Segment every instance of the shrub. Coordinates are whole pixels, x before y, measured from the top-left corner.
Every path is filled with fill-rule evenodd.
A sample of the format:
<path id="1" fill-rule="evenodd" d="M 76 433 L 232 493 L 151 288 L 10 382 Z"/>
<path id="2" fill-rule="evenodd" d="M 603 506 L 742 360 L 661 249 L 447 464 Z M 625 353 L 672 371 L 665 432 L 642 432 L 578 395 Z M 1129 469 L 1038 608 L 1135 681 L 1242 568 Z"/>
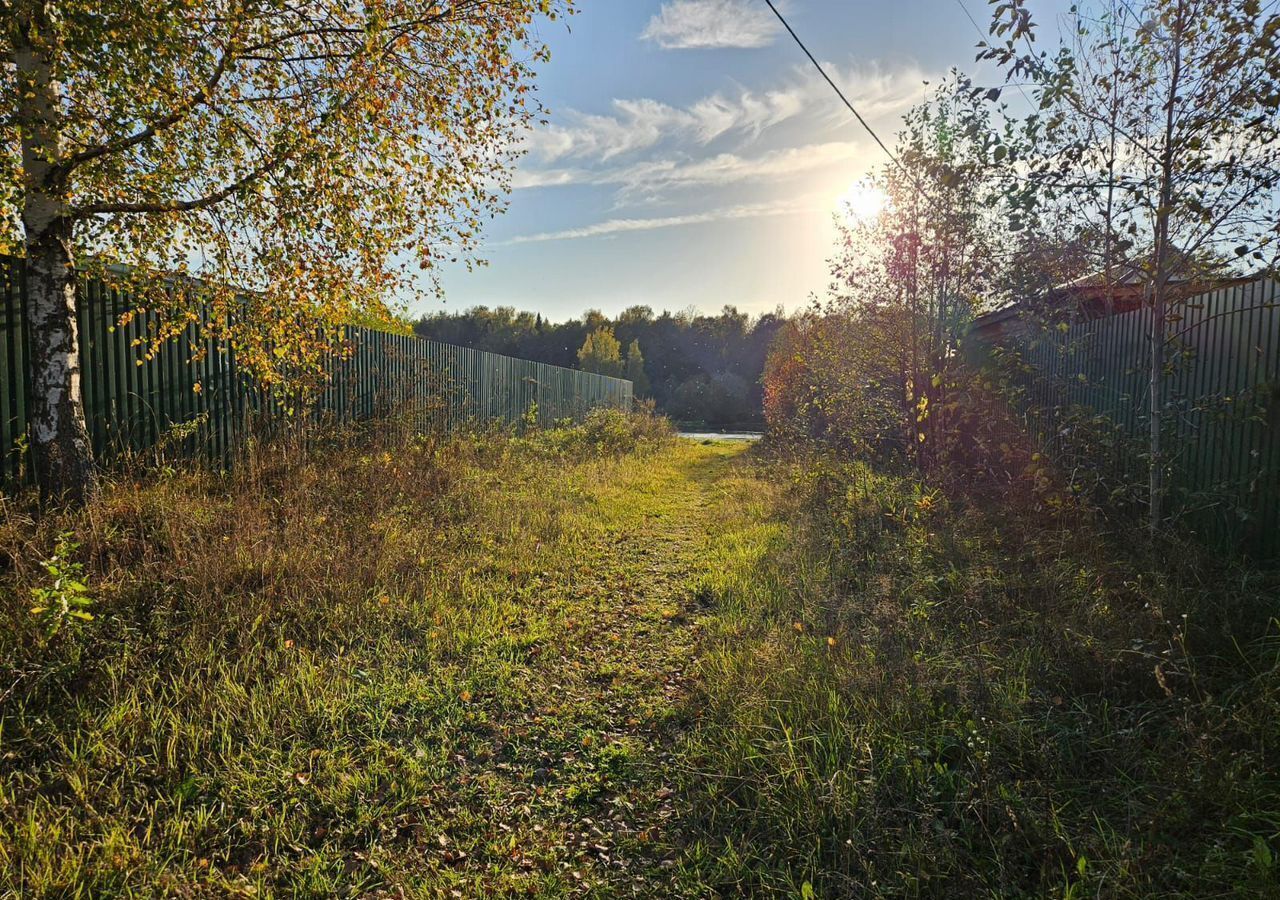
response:
<path id="1" fill-rule="evenodd" d="M 608 408 L 599 408 L 591 411 L 581 424 L 565 424 L 549 430 L 534 433 L 528 441 L 539 452 L 570 458 L 580 458 L 593 455 L 614 456 L 655 449 L 670 439 L 673 433 L 669 420 L 644 409 L 630 413 Z"/>

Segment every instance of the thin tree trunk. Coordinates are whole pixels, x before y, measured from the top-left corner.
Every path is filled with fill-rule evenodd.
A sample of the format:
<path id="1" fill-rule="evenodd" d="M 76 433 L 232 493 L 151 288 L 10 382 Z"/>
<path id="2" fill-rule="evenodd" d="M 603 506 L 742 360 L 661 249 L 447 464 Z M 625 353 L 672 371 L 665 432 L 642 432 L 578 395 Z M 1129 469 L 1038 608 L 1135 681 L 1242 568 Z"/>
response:
<path id="1" fill-rule="evenodd" d="M 59 86 L 53 62 L 58 42 L 57 22 L 44 1 L 32 0 L 19 6 L 14 24 L 14 61 L 18 78 L 24 184 L 22 217 L 25 234 L 27 310 L 31 341 L 30 374 L 33 402 L 29 413 L 34 469 L 43 500 L 82 503 L 95 494 L 96 482 L 81 396 L 79 351 L 75 312 L 75 274 L 72 252 L 72 222 L 67 216 L 67 183 L 58 165 L 63 145 Z"/>
<path id="2" fill-rule="evenodd" d="M 1151 351 L 1149 389 L 1150 414 L 1149 453 L 1149 527 L 1154 532 L 1160 529 L 1163 519 L 1165 486 L 1162 438 L 1164 415 L 1164 379 L 1167 307 L 1167 286 L 1170 278 L 1169 263 L 1170 227 L 1174 154 L 1174 125 L 1176 104 L 1181 74 L 1181 43 L 1184 26 L 1184 4 L 1179 2 L 1172 41 L 1173 56 L 1161 164 L 1159 204 L 1156 214 L 1155 245 L 1155 271 L 1152 286 Z"/>
<path id="3" fill-rule="evenodd" d="M 81 376 L 75 310 L 75 275 L 70 253 L 70 227 L 63 218 L 41 233 L 28 233 L 26 252 L 27 311 L 31 338 L 31 371 L 33 404 L 29 415 L 36 477 L 42 499 L 83 504 L 95 491 L 95 475 L 81 397 Z"/>
<path id="4" fill-rule="evenodd" d="M 1158 531 L 1162 523 L 1165 488 L 1164 481 L 1162 436 L 1163 428 L 1163 412 L 1164 326 L 1166 315 L 1164 293 L 1158 276 L 1153 292 L 1151 331 L 1151 370 L 1149 388 L 1150 415 L 1149 420 L 1149 510 L 1148 525 L 1153 532 Z"/>
<path id="5" fill-rule="evenodd" d="M 1113 69 L 1111 91 L 1108 97 L 1109 108 L 1109 125 L 1107 168 L 1107 188 L 1104 218 L 1104 277 L 1105 285 L 1104 316 L 1111 316 L 1115 311 L 1114 286 L 1115 237 L 1114 224 L 1115 173 L 1116 161 L 1117 123 L 1119 112 L 1119 64 L 1115 57 L 1117 51 L 1113 51 Z"/>

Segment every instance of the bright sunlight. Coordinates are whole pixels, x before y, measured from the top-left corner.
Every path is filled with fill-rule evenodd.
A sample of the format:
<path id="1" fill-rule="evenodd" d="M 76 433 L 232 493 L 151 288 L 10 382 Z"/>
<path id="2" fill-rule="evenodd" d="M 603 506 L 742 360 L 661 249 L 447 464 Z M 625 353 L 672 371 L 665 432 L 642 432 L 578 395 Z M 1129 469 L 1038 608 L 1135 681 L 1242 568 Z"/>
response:
<path id="1" fill-rule="evenodd" d="M 0 298 L 0 899 L 75 896 L 421 897 L 640 900 L 672 898 L 1280 897 L 1280 2 L 1219 0 L 940 0 L 861 4 L 831 0 L 181 0 L 158 19 L 138 0 L 0 0 L 1 120 Z"/>
<path id="2" fill-rule="evenodd" d="M 853 183 L 838 199 L 838 211 L 851 222 L 867 222 L 877 217 L 884 207 L 887 198 L 884 191 L 863 179 Z"/>

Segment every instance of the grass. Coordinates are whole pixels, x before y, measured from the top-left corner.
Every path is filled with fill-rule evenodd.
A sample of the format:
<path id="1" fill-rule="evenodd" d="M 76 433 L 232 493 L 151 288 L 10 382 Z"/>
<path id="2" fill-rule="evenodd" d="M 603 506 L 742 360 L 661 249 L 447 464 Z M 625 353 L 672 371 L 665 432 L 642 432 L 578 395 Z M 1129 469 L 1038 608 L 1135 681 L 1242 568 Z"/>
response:
<path id="1" fill-rule="evenodd" d="M 1280 577 L 1227 563 L 1215 563 L 1191 548 L 1165 544 L 1148 556 L 1080 510 L 1050 514 L 996 499 L 950 498 L 917 483 L 819 456 L 769 461 L 770 491 L 757 479 L 740 481 L 722 515 L 724 529 L 702 591 L 713 602 L 700 681 L 701 725 L 682 748 L 692 838 L 684 860 L 692 892 L 800 896 L 1276 896 L 1280 821 Z"/>
<path id="2" fill-rule="evenodd" d="M 684 612 L 708 524 L 702 493 L 730 450 L 674 443 L 655 428 L 597 417 L 585 426 L 519 440 L 503 436 L 334 448 L 305 458 L 265 452 L 232 478 L 180 472 L 113 484 L 92 510 L 33 523 L 19 508 L 6 513 L 0 658 L 0 892 L 25 897 L 143 895 L 437 896 L 556 895 L 668 881 L 674 847 L 665 758 L 678 723 L 695 633 Z M 92 621 L 69 621 L 50 637 L 44 617 L 31 615 L 31 589 L 45 586 L 60 543 L 90 597 Z"/>
<path id="3" fill-rule="evenodd" d="M 33 522 L 19 505 L 6 509 L 0 534 L 0 892 L 18 896 L 1249 896 L 1278 894 L 1275 854 L 1280 845 L 1280 689 L 1276 575 L 1204 559 L 1190 548 L 1132 549 L 1079 509 L 1045 513 L 1008 498 L 981 501 L 825 457 L 775 457 L 734 444 L 674 440 L 647 422 L 600 415 L 584 426 L 520 438 L 504 435 L 338 445 L 302 456 L 265 450 L 232 477 L 178 471 L 116 482 L 93 509 Z"/>

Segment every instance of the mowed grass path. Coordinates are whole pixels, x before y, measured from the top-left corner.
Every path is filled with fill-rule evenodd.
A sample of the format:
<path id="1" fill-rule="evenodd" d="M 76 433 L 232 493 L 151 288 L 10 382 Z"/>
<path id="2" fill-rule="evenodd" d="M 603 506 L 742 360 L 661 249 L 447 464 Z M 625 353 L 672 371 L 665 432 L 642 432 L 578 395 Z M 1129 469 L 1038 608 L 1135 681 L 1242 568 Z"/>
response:
<path id="1" fill-rule="evenodd" d="M 180 473 L 152 484 L 120 486 L 80 529 L 97 619 L 81 632 L 41 651 L 31 635 L 14 637 L 0 740 L 0 894 L 28 896 L 664 896 L 701 891 L 688 880 L 689 773 L 678 751 L 699 713 L 695 677 L 710 581 L 734 553 L 728 521 L 759 531 L 771 490 L 741 459 L 743 444 L 679 441 L 645 453 L 571 462 L 519 441 L 413 453 L 344 454 L 226 484 Z M 20 593 L 41 573 L 31 566 L 7 586 Z"/>
<path id="2" fill-rule="evenodd" d="M 453 823 L 436 877 L 470 897 L 510 887 L 531 893 L 666 896 L 678 891 L 687 817 L 679 787 L 688 775 L 679 757 L 679 741 L 696 716 L 694 700 L 700 621 L 708 597 L 702 587 L 715 564 L 717 543 L 723 534 L 727 484 L 741 473 L 734 463 L 744 445 L 680 443 L 655 455 L 607 463 L 577 485 L 579 503 L 566 510 L 560 547 L 541 556 L 548 564 L 535 575 L 548 629 L 527 651 L 527 662 L 507 683 L 473 695 L 468 704 L 470 727 L 458 754 L 459 820 Z"/>

